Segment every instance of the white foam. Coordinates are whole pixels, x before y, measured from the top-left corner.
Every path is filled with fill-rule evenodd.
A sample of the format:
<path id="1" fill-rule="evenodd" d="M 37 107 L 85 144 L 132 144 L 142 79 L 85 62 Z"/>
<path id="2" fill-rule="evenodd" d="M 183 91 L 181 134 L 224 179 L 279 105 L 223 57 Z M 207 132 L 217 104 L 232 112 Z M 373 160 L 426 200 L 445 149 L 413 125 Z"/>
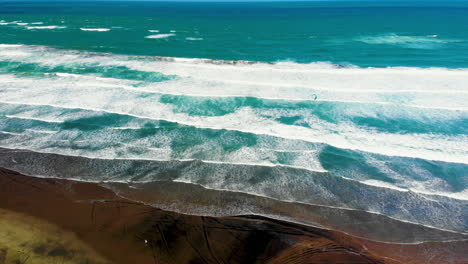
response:
<path id="1" fill-rule="evenodd" d="M 361 181 L 361 183 L 372 186 L 384 188 L 400 191 L 404 192 L 408 192 L 409 190 L 407 189 L 398 187 L 390 183 L 377 180 L 364 180 L 366 181 Z"/>
<path id="2" fill-rule="evenodd" d="M 150 35 L 145 37 L 145 38 L 152 39 L 161 39 L 168 38 L 176 35 L 174 34 L 158 34 L 154 35 Z"/>
<path id="3" fill-rule="evenodd" d="M 28 116 L 16 115 L 5 115 L 6 118 L 14 118 L 18 119 L 31 120 L 44 122 L 51 123 L 62 123 L 66 120 L 48 119 L 40 118 Z"/>
<path id="4" fill-rule="evenodd" d="M 72 78 L 80 78 L 83 76 L 79 74 L 66 73 L 56 72 L 52 73 L 48 73 L 48 74 L 57 76 L 61 77 Z"/>
<path id="5" fill-rule="evenodd" d="M 110 129 L 115 130 L 138 130 L 143 128 L 141 127 L 133 127 L 128 126 L 124 127 L 110 127 Z"/>
<path id="6" fill-rule="evenodd" d="M 4 131 L 0 131 L 0 133 L 5 134 L 17 136 L 22 134 L 20 133 L 16 133 Z"/>
<path id="7" fill-rule="evenodd" d="M 411 189 L 409 190 L 413 191 L 417 193 L 424 194 L 431 196 L 441 196 L 448 197 L 453 199 L 462 200 L 468 201 L 468 189 L 464 189 L 463 191 L 457 192 L 443 192 L 431 190 L 423 189 L 424 190 L 418 189 Z"/>
<path id="8" fill-rule="evenodd" d="M 23 46 L 24 45 L 14 44 L 0 44 L 0 48 L 18 48 Z"/>
<path id="9" fill-rule="evenodd" d="M 363 42 L 370 44 L 394 44 L 417 43 L 444 43 L 448 42 L 448 40 L 444 40 L 432 39 L 433 38 L 437 36 L 438 35 L 430 35 L 425 37 L 421 36 L 406 36 L 398 35 L 393 33 L 391 34 L 384 35 L 378 36 L 370 36 L 360 37 L 355 40 Z"/>
<path id="10" fill-rule="evenodd" d="M 92 99 L 82 89 L 96 89 L 89 83 L 79 82 L 81 89 L 65 89 L 55 86 L 49 82 L 41 84 L 34 80 L 35 85 L 42 88 L 36 89 L 31 88 L 26 92 L 17 93 L 25 88 L 15 91 L 9 90 L 2 93 L 4 100 L 8 98 L 10 102 L 30 104 L 32 102 L 41 102 L 40 105 L 48 105 L 69 108 L 77 108 L 131 115 L 136 117 L 170 121 L 202 128 L 233 130 L 261 135 L 267 135 L 309 142 L 324 143 L 341 148 L 359 150 L 393 156 L 413 157 L 434 160 L 465 163 L 468 146 L 468 140 L 466 136 L 456 136 L 405 134 L 404 135 L 385 133 L 362 129 L 349 124 L 333 124 L 317 119 L 312 121 L 315 127 L 309 128 L 280 124 L 273 120 L 261 117 L 256 110 L 248 108 L 242 108 L 234 113 L 218 117 L 207 117 L 191 116 L 180 113 L 175 113 L 169 105 L 154 102 L 154 99 L 139 99 L 138 94 L 125 96 L 113 88 L 105 89 L 100 88 L 100 93 L 93 93 Z M 106 103 L 112 97 L 113 103 Z M 117 98 L 114 93 L 122 95 Z M 33 86 L 26 83 L 27 87 Z"/>
<path id="11" fill-rule="evenodd" d="M 213 97 L 245 96 L 287 100 L 308 100 L 312 102 L 347 102 L 346 108 L 338 110 L 350 117 L 397 118 L 408 118 L 417 122 L 454 120 L 466 118 L 468 95 L 468 70 L 403 68 L 337 68 L 329 64 L 308 64 L 304 65 L 288 62 L 272 64 L 225 64 L 201 59 L 167 58 L 160 60 L 132 60 L 125 56 L 94 56 L 88 53 L 74 53 L 28 46 L 20 46 L 10 50 L 23 52 L 31 55 L 20 57 L 2 50 L 0 58 L 54 65 L 73 63 L 88 63 L 106 66 L 123 66 L 137 70 L 178 75 L 175 80 L 136 87 L 131 86 L 131 81 L 80 75 L 56 74 L 60 78 L 70 78 L 65 81 L 53 80 L 32 80 L 3 75 L 3 100 L 29 104 L 33 102 L 46 105 L 65 106 L 127 114 L 152 119 L 162 119 L 203 128 L 236 130 L 310 142 L 320 142 L 341 148 L 352 149 L 387 155 L 466 163 L 468 146 L 466 135 L 417 134 L 386 133 L 355 125 L 344 120 L 337 120 L 336 124 L 317 119 L 309 109 L 284 110 L 239 108 L 233 113 L 220 117 L 203 117 L 174 112 L 174 106 L 157 102 L 159 97 L 158 93 Z M 274 119 L 286 115 L 299 115 L 311 128 L 281 124 Z M 141 98 L 141 93 L 152 94 L 152 100 Z M 34 56 L 36 50 L 41 50 L 41 56 Z M 317 101 L 313 101 L 313 94 L 318 96 Z"/>
<path id="12" fill-rule="evenodd" d="M 45 23 L 42 22 L 34 22 L 30 24 L 34 25 L 40 25 Z"/>
<path id="13" fill-rule="evenodd" d="M 161 32 L 158 30 L 148 30 L 148 32 L 155 33 Z"/>
<path id="14" fill-rule="evenodd" d="M 17 25 L 24 26 L 30 24 L 28 23 L 16 23 Z"/>
<path id="15" fill-rule="evenodd" d="M 49 26 L 28 26 L 25 28 L 30 30 L 33 29 L 63 29 L 67 27 L 63 26 L 60 26 L 53 25 Z"/>
<path id="16" fill-rule="evenodd" d="M 106 32 L 112 30 L 108 28 L 80 28 L 80 30 L 85 31 L 91 31 L 102 32 Z"/>
<path id="17" fill-rule="evenodd" d="M 203 38 L 190 37 L 186 37 L 186 40 L 196 41 L 203 40 Z"/>

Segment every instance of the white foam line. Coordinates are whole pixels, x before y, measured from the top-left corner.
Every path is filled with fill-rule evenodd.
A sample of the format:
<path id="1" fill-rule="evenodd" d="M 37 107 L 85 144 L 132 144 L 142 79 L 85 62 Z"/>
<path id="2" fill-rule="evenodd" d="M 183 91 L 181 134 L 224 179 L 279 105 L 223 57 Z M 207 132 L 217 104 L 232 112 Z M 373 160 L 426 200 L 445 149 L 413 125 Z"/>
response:
<path id="1" fill-rule="evenodd" d="M 114 130 L 138 130 L 143 128 L 145 127 L 109 127 L 109 129 Z"/>
<path id="2" fill-rule="evenodd" d="M 184 38 L 187 40 L 194 41 L 199 41 L 203 40 L 203 38 L 189 37 Z"/>
<path id="3" fill-rule="evenodd" d="M 21 133 L 17 133 L 4 131 L 0 131 L 0 133 L 12 135 L 18 136 L 19 135 L 23 135 Z"/>
<path id="4" fill-rule="evenodd" d="M 458 69 L 444 68 L 428 68 L 406 67 L 391 67 L 379 68 L 373 67 L 361 68 L 356 66 L 354 67 L 336 67 L 332 64 L 324 62 L 305 64 L 291 62 L 286 63 L 278 62 L 274 63 L 262 62 L 258 62 L 231 64 L 222 64 L 212 63 L 215 62 L 224 60 L 217 60 L 205 58 L 192 58 L 170 57 L 160 57 L 163 59 L 173 60 L 171 61 L 161 61 L 165 63 L 175 63 L 180 66 L 195 66 L 198 68 L 202 68 L 209 69 L 222 67 L 222 68 L 240 71 L 265 70 L 272 71 L 277 71 L 291 73 L 322 73 L 346 75 L 360 75 L 372 73 L 382 73 L 387 74 L 398 73 L 404 75 L 416 74 L 424 76 L 429 73 L 434 74 L 440 74 L 444 75 L 449 74 L 455 75 L 466 74 L 468 70 L 463 68 Z M 156 60 L 153 62 L 162 62 Z"/>
<path id="5" fill-rule="evenodd" d="M 300 166 L 289 165 L 279 164 L 258 163 L 240 162 L 230 162 L 216 161 L 208 160 L 188 159 L 183 159 L 180 161 L 201 161 L 205 163 L 214 164 L 226 164 L 233 165 L 254 166 L 258 166 L 276 168 L 288 168 L 299 169 L 308 171 L 313 172 L 325 173 L 329 172 L 327 170 L 313 169 Z M 339 176 L 337 177 L 344 178 L 340 176 Z"/>
<path id="6" fill-rule="evenodd" d="M 417 190 L 413 188 L 410 188 L 409 190 L 417 193 L 432 196 L 442 196 L 447 197 L 452 199 L 468 201 L 468 189 L 465 189 L 462 191 L 454 193 L 451 193 L 436 191 L 433 192 L 421 190 Z M 427 197 L 424 198 L 428 199 Z"/>
<path id="7" fill-rule="evenodd" d="M 43 130 L 29 129 L 25 129 L 25 131 L 30 131 L 35 133 L 48 134 L 54 134 L 58 132 L 59 131 Z"/>
<path id="8" fill-rule="evenodd" d="M 91 142 L 92 142 L 94 141 L 86 140 L 73 140 L 73 143 Z M 52 141 L 61 142 L 65 142 L 69 143 L 71 141 L 69 140 L 64 140 L 56 139 L 58 140 L 54 140 Z M 43 152 L 45 153 L 54 154 L 53 152 Z M 75 157 L 79 157 L 81 156 L 77 156 Z M 56 152 L 55 154 L 57 154 Z"/>
<path id="9" fill-rule="evenodd" d="M 192 182 L 187 179 L 176 179 L 172 181 L 178 182 L 182 182 L 200 185 L 207 189 L 237 192 L 245 193 L 258 196 L 274 199 L 282 201 L 294 203 L 298 203 L 310 205 L 322 206 L 324 205 L 302 202 L 303 201 L 288 200 L 284 200 L 262 195 L 261 194 L 245 191 L 236 191 L 227 189 L 219 188 L 214 188 L 200 184 Z M 342 177 L 342 176 L 333 175 L 332 177 L 336 177 L 348 181 L 366 185 L 382 189 L 390 190 L 407 193 L 408 192 L 412 192 L 416 194 L 427 194 L 427 193 L 414 190 L 410 190 L 396 187 L 392 186 L 372 184 L 354 179 Z M 329 171 L 312 170 L 305 168 L 286 165 L 276 165 L 270 166 L 262 164 L 235 163 L 214 162 L 201 160 L 179 160 L 182 161 L 201 161 L 205 163 L 226 164 L 242 165 L 251 166 L 276 167 L 284 167 L 297 169 L 301 169 L 314 172 L 326 173 Z M 464 201 L 468 201 L 468 198 L 464 198 L 457 196 L 447 196 L 441 193 L 439 194 L 432 194 L 430 195 L 450 198 L 455 200 Z M 355 211 L 359 211 L 361 210 L 348 208 L 332 206 L 325 206 L 327 207 L 339 209 L 346 209 Z M 378 212 L 372 211 L 365 211 L 374 214 L 385 215 Z M 418 195 L 418 196 L 426 200 L 426 197 Z M 394 219 L 401 221 L 405 221 L 395 218 Z M 143 180 L 142 183 L 146 183 Z"/>
<path id="10" fill-rule="evenodd" d="M 308 89 L 312 92 L 317 91 L 325 91 L 361 93 L 373 93 L 386 94 L 403 93 L 438 94 L 468 94 L 468 90 L 464 89 L 446 90 L 448 89 L 438 90 L 433 90 L 429 89 L 425 90 L 407 89 L 396 89 L 392 90 L 374 89 L 357 89 L 343 88 L 323 87 L 312 85 L 301 85 L 284 83 L 270 82 L 258 82 L 235 80 L 231 80 L 219 80 L 219 82 L 226 83 L 242 85 L 257 86 L 264 87 L 295 88 Z M 211 79 L 205 78 L 197 76 L 194 76 L 193 79 L 198 80 L 207 81 L 205 82 L 214 81 Z"/>
<path id="11" fill-rule="evenodd" d="M 89 31 L 102 32 L 106 32 L 112 30 L 108 28 L 80 28 L 81 31 Z"/>
<path id="12" fill-rule="evenodd" d="M 363 180 L 365 181 L 360 181 L 361 183 L 372 186 L 377 187 L 396 190 L 402 192 L 411 192 L 423 195 L 421 196 L 421 197 L 427 200 L 429 200 L 434 202 L 438 202 L 437 200 L 431 199 L 428 197 L 423 196 L 424 195 L 433 196 L 446 197 L 457 200 L 468 201 L 468 189 L 466 189 L 462 191 L 454 193 L 443 192 L 437 191 L 429 191 L 421 190 L 413 188 L 405 189 L 407 188 L 401 188 L 390 183 L 377 180 Z"/>
<path id="13" fill-rule="evenodd" d="M 383 188 L 395 190 L 402 192 L 408 192 L 411 190 L 407 189 L 406 189 L 395 186 L 392 184 L 386 182 L 375 180 L 363 180 L 365 181 L 361 181 L 361 183 L 371 186 L 377 187 L 379 188 Z M 464 200 L 466 200 L 465 199 L 461 199 Z M 418 191 L 413 191 L 416 192 Z M 468 198 L 466 199 L 467 200 L 468 200 Z"/>
<path id="14" fill-rule="evenodd" d="M 16 44 L 0 44 L 0 48 L 18 48 L 23 46 L 24 45 Z"/>

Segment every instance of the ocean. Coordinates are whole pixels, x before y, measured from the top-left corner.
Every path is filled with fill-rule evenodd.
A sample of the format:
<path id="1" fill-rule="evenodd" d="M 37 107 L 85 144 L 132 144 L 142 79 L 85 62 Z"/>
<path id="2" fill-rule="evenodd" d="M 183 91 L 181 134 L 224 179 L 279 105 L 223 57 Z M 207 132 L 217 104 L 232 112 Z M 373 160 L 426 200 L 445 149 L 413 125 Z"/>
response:
<path id="1" fill-rule="evenodd" d="M 458 1 L 404 2 L 361 1 L 240 3 L 148 2 L 36 2 L 0 1 L 0 166 L 38 177 L 55 177 L 97 182 L 130 195 L 120 184 L 150 193 L 157 190 L 173 198 L 145 201 L 163 208 L 192 214 L 213 215 L 257 214 L 346 232 L 375 240 L 410 243 L 439 240 L 452 240 L 468 230 L 468 2 Z M 392 233 L 378 233 L 390 224 L 412 226 Z M 180 202 L 194 187 L 198 191 L 185 202 Z"/>

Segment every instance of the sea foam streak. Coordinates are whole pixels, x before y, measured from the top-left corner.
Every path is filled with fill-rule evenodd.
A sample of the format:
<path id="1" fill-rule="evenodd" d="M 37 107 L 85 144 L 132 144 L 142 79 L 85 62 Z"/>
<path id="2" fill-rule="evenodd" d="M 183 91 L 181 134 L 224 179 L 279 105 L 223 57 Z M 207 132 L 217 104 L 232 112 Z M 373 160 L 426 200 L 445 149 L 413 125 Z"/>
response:
<path id="1" fill-rule="evenodd" d="M 108 28 L 80 28 L 81 31 L 91 31 L 102 32 L 106 32 L 112 30 Z"/>
<path id="2" fill-rule="evenodd" d="M 164 39 L 170 37 L 175 36 L 175 34 L 156 34 L 154 35 L 150 35 L 145 37 L 145 38 L 152 39 Z"/>
<path id="3" fill-rule="evenodd" d="M 50 26 L 28 26 L 25 28 L 29 30 L 34 29 L 63 29 L 67 27 L 65 26 L 60 26 L 52 25 Z"/>
<path id="4" fill-rule="evenodd" d="M 198 38 L 200 37 L 196 38 L 198 37 L 186 37 L 186 40 L 196 41 L 203 40 L 203 38 Z"/>

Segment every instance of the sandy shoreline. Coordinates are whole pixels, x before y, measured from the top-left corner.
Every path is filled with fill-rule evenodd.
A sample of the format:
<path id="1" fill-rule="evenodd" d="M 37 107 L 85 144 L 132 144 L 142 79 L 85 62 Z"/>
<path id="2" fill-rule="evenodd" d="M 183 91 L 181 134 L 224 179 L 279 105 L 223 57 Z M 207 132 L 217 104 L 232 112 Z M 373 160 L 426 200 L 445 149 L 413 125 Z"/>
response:
<path id="1" fill-rule="evenodd" d="M 468 245 L 467 241 L 457 242 L 438 242 L 409 245 L 379 243 L 357 238 L 338 232 L 304 226 L 257 216 L 218 217 L 194 216 L 165 211 L 120 197 L 110 190 L 96 184 L 58 179 L 49 179 L 30 177 L 5 169 L 0 169 L 0 222 L 9 228 L 21 228 L 19 220 L 7 221 L 6 219 L 19 219 L 36 228 L 29 233 L 38 233 L 46 246 L 32 243 L 31 237 L 9 236 L 11 240 L 0 239 L 0 263 L 14 263 L 20 256 L 25 263 L 43 263 L 35 260 L 48 259 L 49 263 L 443 263 L 466 263 L 467 259 L 464 250 Z M 57 241 L 50 243 L 43 239 L 48 235 L 54 237 Z M 95 252 L 83 254 L 89 257 L 85 262 L 80 252 Z M 61 238 L 58 234 L 65 234 L 66 239 Z M 7 233 L 3 227 L 3 238 Z M 28 240 L 19 244 L 20 239 Z M 26 252 L 26 248 L 34 249 Z M 61 249 L 57 255 L 57 248 Z"/>

